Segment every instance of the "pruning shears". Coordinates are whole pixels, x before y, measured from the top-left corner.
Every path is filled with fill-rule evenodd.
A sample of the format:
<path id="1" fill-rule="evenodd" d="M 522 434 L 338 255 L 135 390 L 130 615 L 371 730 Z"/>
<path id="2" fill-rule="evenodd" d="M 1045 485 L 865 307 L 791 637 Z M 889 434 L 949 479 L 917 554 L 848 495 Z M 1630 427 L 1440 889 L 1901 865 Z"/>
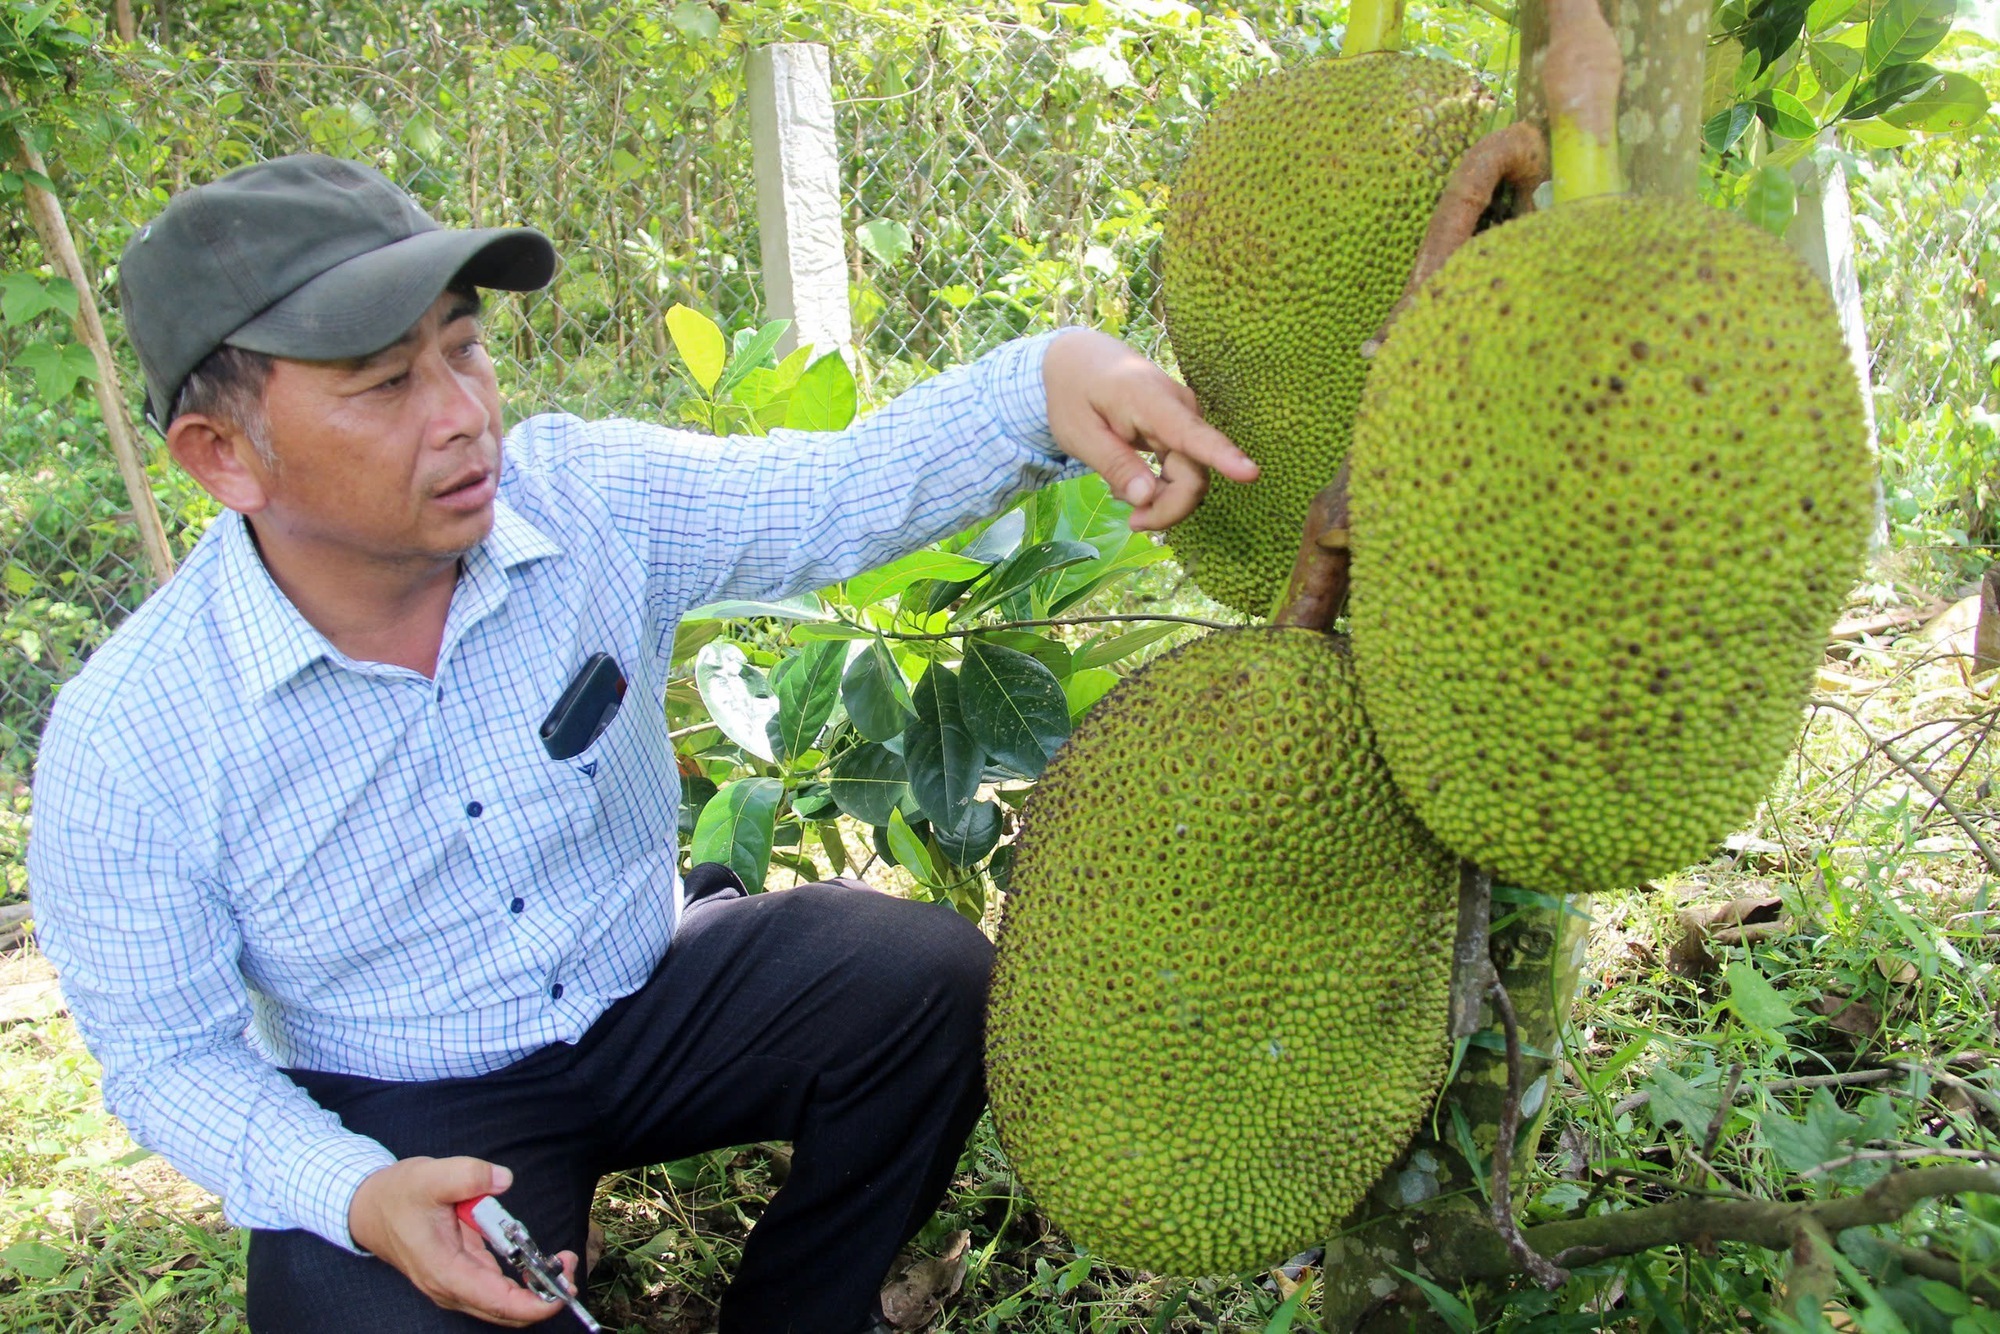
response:
<path id="1" fill-rule="evenodd" d="M 564 1302 L 586 1330 L 602 1334 L 602 1327 L 583 1307 L 564 1274 L 560 1263 L 543 1252 L 522 1224 L 491 1195 L 482 1195 L 455 1205 L 457 1216 L 477 1231 L 496 1254 L 519 1272 L 523 1283 L 546 1303 Z"/>

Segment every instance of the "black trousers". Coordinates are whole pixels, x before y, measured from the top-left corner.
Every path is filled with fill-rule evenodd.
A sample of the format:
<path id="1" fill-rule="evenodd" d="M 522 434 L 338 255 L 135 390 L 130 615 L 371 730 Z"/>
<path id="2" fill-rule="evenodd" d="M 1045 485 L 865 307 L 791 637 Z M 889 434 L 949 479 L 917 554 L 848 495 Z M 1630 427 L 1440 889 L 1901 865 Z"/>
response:
<path id="1" fill-rule="evenodd" d="M 980 1052 L 991 947 L 978 929 L 945 905 L 916 903 L 869 891 L 855 882 L 833 882 L 745 898 L 719 895 L 691 906 L 663 961 L 643 988 L 615 1004 L 575 1045 L 557 1044 L 483 1077 L 397 1083 L 310 1071 L 285 1072 L 349 1128 L 377 1139 L 399 1157 L 472 1155 L 508 1166 L 515 1178 L 503 1201 L 547 1251 L 585 1251 L 591 1194 L 600 1175 L 744 1143 L 785 1139 L 795 1146 L 790 1175 L 750 1234 L 720 1312 L 720 1334 L 857 1334 L 875 1319 L 878 1289 L 898 1251 L 935 1209 L 984 1100 Z M 494 1326 L 437 1307 L 385 1261 L 351 1254 L 303 1230 L 253 1232 L 248 1259 L 248 1318 L 258 1334 L 471 1331 Z M 535 1328 L 576 1329 L 565 1312 Z"/>

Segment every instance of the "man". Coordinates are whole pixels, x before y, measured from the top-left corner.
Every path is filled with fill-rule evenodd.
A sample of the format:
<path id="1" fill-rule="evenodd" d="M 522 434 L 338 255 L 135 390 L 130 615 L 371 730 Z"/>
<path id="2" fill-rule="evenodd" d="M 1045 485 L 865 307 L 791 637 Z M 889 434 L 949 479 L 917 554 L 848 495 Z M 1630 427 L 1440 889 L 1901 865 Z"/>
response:
<path id="1" fill-rule="evenodd" d="M 661 705 L 675 623 L 687 608 L 723 597 L 781 597 L 854 575 L 958 529 L 1032 488 L 1092 466 L 1135 506 L 1134 527 L 1164 528 L 1194 507 L 1210 466 L 1247 481 L 1255 468 L 1199 417 L 1190 394 L 1118 342 L 1081 330 L 1021 340 L 925 383 L 846 432 L 719 440 L 628 422 L 536 416 L 502 437 L 499 389 L 480 335 L 477 289 L 536 290 L 555 272 L 553 247 L 530 229 L 445 231 L 369 167 L 304 155 L 256 165 L 178 197 L 129 246 L 119 271 L 128 328 L 145 373 L 149 414 L 177 460 L 227 509 L 179 570 L 65 686 L 40 752 L 29 868 L 40 938 L 104 1075 L 105 1102 L 143 1143 L 223 1198 L 230 1220 L 251 1229 L 248 1304 L 256 1330 L 443 1330 L 569 1322 L 505 1275 L 452 1206 L 494 1192 L 573 1271 L 599 1175 L 744 1141 L 793 1140 L 793 1171 L 752 1233 L 719 1317 L 723 1334 L 853 1334 L 875 1323 L 874 1293 L 896 1251 L 935 1206 L 978 1109 L 987 942 L 953 912 L 836 884 L 683 905 L 676 869 L 677 778 Z M 540 725 L 594 655 L 606 654 L 627 696 L 600 736 L 545 747 Z"/>

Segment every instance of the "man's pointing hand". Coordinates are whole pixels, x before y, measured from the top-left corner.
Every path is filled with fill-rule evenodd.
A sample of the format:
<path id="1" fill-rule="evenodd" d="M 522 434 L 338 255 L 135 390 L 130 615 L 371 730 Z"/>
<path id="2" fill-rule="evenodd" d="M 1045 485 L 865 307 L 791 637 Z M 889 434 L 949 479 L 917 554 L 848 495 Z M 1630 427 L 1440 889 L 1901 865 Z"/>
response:
<path id="1" fill-rule="evenodd" d="M 1210 467 L 1238 483 L 1254 481 L 1258 466 L 1202 418 L 1193 393 L 1125 344 L 1093 331 L 1075 329 L 1051 341 L 1042 364 L 1049 423 L 1058 446 L 1105 477 L 1114 494 L 1134 505 L 1131 527 L 1136 530 L 1164 530 L 1189 515 L 1206 492 Z M 1137 451 L 1152 451 L 1160 460 L 1158 476 Z"/>

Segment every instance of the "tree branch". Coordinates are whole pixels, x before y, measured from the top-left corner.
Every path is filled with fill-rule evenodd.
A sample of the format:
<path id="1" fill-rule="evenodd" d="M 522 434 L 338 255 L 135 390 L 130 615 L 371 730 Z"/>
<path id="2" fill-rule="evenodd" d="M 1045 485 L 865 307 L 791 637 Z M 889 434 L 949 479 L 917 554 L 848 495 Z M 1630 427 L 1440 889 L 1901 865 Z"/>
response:
<path id="1" fill-rule="evenodd" d="M 1140 614 L 1107 614 L 1081 617 L 1019 620 L 936 633 L 910 633 L 879 630 L 842 618 L 840 623 L 874 636 L 902 641 L 936 641 L 962 638 L 968 635 L 1015 629 L 1074 626 L 1108 623 L 1153 622 L 1188 624 L 1215 630 L 1242 628 L 1241 624 L 1220 622 L 1192 616 Z"/>
<path id="2" fill-rule="evenodd" d="M 1536 1252 L 1523 1237 L 1514 1218 L 1510 1184 L 1511 1160 L 1519 1125 L 1522 1090 L 1522 1062 L 1516 1013 L 1506 988 L 1497 975 L 1492 977 L 1488 993 L 1503 1024 L 1506 1048 L 1507 1090 L 1502 1106 L 1493 1156 L 1491 1215 L 1494 1226 L 1515 1262 L 1536 1281 L 1551 1291 L 1561 1287 L 1569 1277 L 1567 1272 Z"/>
<path id="3" fill-rule="evenodd" d="M 1935 809 L 1943 809 L 1968 836 L 1992 872 L 2000 875 L 2000 854 L 1986 841 L 1977 828 L 1935 783 L 1925 771 L 1905 758 L 1885 740 L 1877 736 L 1856 710 L 1829 699 L 1815 696 L 1808 701 L 1812 707 L 1828 709 L 1843 714 L 1852 720 L 1870 746 L 1880 751 L 1889 762 L 1909 776 L 1933 798 Z"/>
<path id="4" fill-rule="evenodd" d="M 1938 1255 L 1931 1251 L 1878 1239 L 1874 1244 L 1879 1246 L 1902 1265 L 1907 1272 L 1922 1277 L 1944 1282 L 1992 1303 L 2000 1303 L 2000 1283 L 1974 1275 L 1968 1275 L 1960 1262 Z"/>

